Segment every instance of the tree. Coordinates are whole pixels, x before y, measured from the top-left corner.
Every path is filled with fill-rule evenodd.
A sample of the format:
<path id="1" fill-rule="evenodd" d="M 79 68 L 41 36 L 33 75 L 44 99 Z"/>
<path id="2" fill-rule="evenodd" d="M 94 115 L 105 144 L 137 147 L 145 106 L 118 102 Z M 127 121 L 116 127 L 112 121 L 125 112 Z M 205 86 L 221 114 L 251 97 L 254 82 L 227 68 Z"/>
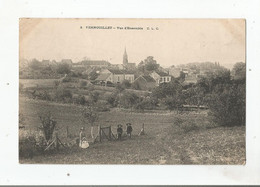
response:
<path id="1" fill-rule="evenodd" d="M 35 59 L 31 59 L 33 60 L 29 63 L 29 68 L 34 69 L 32 70 L 37 70 L 41 68 L 41 62 L 34 58 Z"/>
<path id="2" fill-rule="evenodd" d="M 167 107 L 169 110 L 175 109 L 179 110 L 178 109 L 182 107 L 183 103 L 183 101 L 182 97 L 181 97 L 178 95 L 173 95 L 175 96 L 167 97 L 164 99 L 164 103 Z"/>
<path id="3" fill-rule="evenodd" d="M 158 99 L 148 96 L 147 97 L 141 98 L 140 97 L 137 103 L 136 101 L 136 104 L 134 106 L 135 109 L 142 111 L 144 111 L 144 109 L 152 110 L 153 109 L 157 107 L 158 105 Z"/>
<path id="4" fill-rule="evenodd" d="M 95 91 L 91 91 L 93 92 L 90 92 L 89 96 L 90 100 L 90 104 L 92 105 L 96 104 L 99 98 L 99 94 L 100 96 L 99 92 Z"/>
<path id="5" fill-rule="evenodd" d="M 150 72 L 158 69 L 159 68 L 159 64 L 157 64 L 156 60 L 154 60 L 152 56 L 148 56 L 145 60 L 140 62 L 138 66 L 138 70 L 144 73 L 147 71 Z"/>
<path id="6" fill-rule="evenodd" d="M 237 79 L 235 80 L 239 79 L 239 80 L 247 78 L 246 77 L 246 64 L 242 62 L 240 62 L 236 63 L 233 67 L 232 72 L 234 75 L 234 79 Z"/>
<path id="7" fill-rule="evenodd" d="M 63 87 L 58 87 L 56 91 L 55 90 L 55 95 L 56 101 L 60 101 L 65 102 L 71 99 L 72 99 L 72 94 L 70 90 L 66 89 Z"/>
<path id="8" fill-rule="evenodd" d="M 148 56 L 144 61 L 145 65 L 145 69 L 148 71 L 153 71 L 158 69 L 159 68 L 159 64 L 157 64 L 156 60 L 154 60 L 152 56 Z"/>
<path id="9" fill-rule="evenodd" d="M 161 84 L 152 91 L 152 96 L 156 98 L 160 99 L 172 96 L 179 95 L 181 94 L 182 90 L 182 85 L 176 80 L 174 81 L 172 81 L 168 83 L 163 83 Z"/>
<path id="10" fill-rule="evenodd" d="M 183 94 L 185 101 L 185 103 L 189 105 L 198 105 L 196 106 L 203 105 L 204 103 L 205 93 L 204 89 L 200 87 L 195 85 L 196 86 L 192 86 L 188 88 L 184 91 L 183 90 Z"/>
<path id="11" fill-rule="evenodd" d="M 140 72 L 145 73 L 145 65 L 144 61 L 141 61 L 138 65 L 138 67 L 137 67 Z"/>
<path id="12" fill-rule="evenodd" d="M 132 88 L 133 89 L 137 90 L 141 90 L 141 87 L 138 81 L 134 82 L 133 82 L 131 86 Z"/>
<path id="13" fill-rule="evenodd" d="M 111 94 L 106 98 L 107 103 L 111 105 L 112 107 L 116 107 L 117 105 L 118 95 L 119 94 L 115 92 Z"/>
<path id="14" fill-rule="evenodd" d="M 85 105 L 86 103 L 86 101 L 84 95 L 79 95 L 73 98 L 74 103 L 82 105 Z"/>
<path id="15" fill-rule="evenodd" d="M 53 133 L 56 127 L 56 123 L 57 123 L 53 118 L 50 112 L 46 112 L 48 113 L 39 114 L 39 116 L 41 123 L 40 129 L 43 131 L 45 139 L 47 143 L 52 139 Z"/>
<path id="16" fill-rule="evenodd" d="M 95 107 L 91 106 L 87 106 L 89 107 L 84 107 L 82 110 L 82 119 L 84 123 L 89 123 L 91 126 L 91 137 L 94 138 L 94 134 L 93 132 L 94 128 L 94 124 L 98 119 L 99 116 L 95 109 Z"/>
<path id="17" fill-rule="evenodd" d="M 220 69 L 215 72 L 210 74 L 206 77 L 201 77 L 203 78 L 199 79 L 197 84 L 200 88 L 204 90 L 205 92 L 204 94 L 212 93 L 212 92 L 217 85 L 222 84 L 230 84 L 231 79 L 230 72 L 229 70 L 225 69 Z"/>
<path id="18" fill-rule="evenodd" d="M 219 124 L 224 126 L 228 126 L 245 125 L 245 85 L 243 84 L 227 84 L 220 86 L 223 88 L 219 88 L 213 91 L 208 102 L 211 111 L 210 115 L 213 116 L 214 121 Z"/>
<path id="19" fill-rule="evenodd" d="M 120 100 L 120 104 L 121 104 L 126 108 L 131 108 L 132 111 L 132 107 L 138 102 L 139 97 L 134 93 L 125 91 L 121 97 Z"/>
<path id="20" fill-rule="evenodd" d="M 204 99 L 205 103 L 209 106 L 210 110 L 210 114 L 215 122 L 221 125 L 226 126 L 245 125 L 245 81 L 231 80 L 230 71 L 224 69 L 220 69 L 222 70 L 218 71 L 211 76 L 200 81 L 197 85 L 200 88 L 204 89 Z M 237 68 L 241 70 L 243 68 Z"/>
<path id="21" fill-rule="evenodd" d="M 69 64 L 67 63 L 60 63 L 57 65 L 57 70 L 55 71 L 59 74 L 69 74 L 71 70 L 71 68 Z"/>
<path id="22" fill-rule="evenodd" d="M 131 87 L 131 82 L 130 84 L 129 80 L 123 80 L 121 84 L 123 88 L 127 89 Z"/>
<path id="23" fill-rule="evenodd" d="M 181 70 L 179 77 L 176 79 L 180 82 L 184 82 L 185 80 L 185 73 L 182 71 Z"/>

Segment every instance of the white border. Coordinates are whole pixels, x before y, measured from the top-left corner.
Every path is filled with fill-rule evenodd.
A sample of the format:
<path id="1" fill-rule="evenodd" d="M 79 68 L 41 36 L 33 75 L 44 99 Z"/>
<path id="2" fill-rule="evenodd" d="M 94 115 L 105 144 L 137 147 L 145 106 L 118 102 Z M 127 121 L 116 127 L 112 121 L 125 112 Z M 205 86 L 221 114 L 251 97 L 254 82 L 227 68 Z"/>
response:
<path id="1" fill-rule="evenodd" d="M 259 85 L 260 79 L 259 69 L 260 55 L 260 18 L 259 13 L 260 1 L 256 0 L 247 1 L 243 0 L 181 0 L 177 1 L 163 0 L 146 0 L 142 1 L 138 0 L 114 0 L 110 1 L 106 0 L 89 1 L 69 0 L 71 1 L 59 0 L 43 0 L 39 1 L 33 0 L 23 0 L 19 1 L 11 0 L 0 0 L 0 54 L 1 58 L 0 79 L 0 99 L 1 103 L 0 140 L 0 184 L 101 184 L 165 184 L 163 185 L 173 184 L 260 184 L 260 134 L 259 105 L 260 89 Z M 119 166 L 107 165 L 103 166 L 93 165 L 22 165 L 18 164 L 18 150 L 17 146 L 18 138 L 18 129 L 17 127 L 18 115 L 18 23 L 19 17 L 82 18 L 192 18 L 245 18 L 247 21 L 247 125 L 246 129 L 247 133 L 246 141 L 247 149 L 247 164 L 243 166 L 137 166 Z M 66 175 L 70 172 L 70 176 Z"/>

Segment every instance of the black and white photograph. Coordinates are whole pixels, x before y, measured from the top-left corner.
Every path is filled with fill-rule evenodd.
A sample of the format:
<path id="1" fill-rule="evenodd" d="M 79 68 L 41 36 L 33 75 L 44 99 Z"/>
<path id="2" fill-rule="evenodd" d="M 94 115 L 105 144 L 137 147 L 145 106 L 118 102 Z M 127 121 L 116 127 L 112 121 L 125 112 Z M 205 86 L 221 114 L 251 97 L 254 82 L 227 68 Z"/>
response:
<path id="1" fill-rule="evenodd" d="M 246 19 L 136 19 L 58 18 L 19 18 L 19 126 L 19 164 L 71 164 L 156 165 L 246 165 Z"/>

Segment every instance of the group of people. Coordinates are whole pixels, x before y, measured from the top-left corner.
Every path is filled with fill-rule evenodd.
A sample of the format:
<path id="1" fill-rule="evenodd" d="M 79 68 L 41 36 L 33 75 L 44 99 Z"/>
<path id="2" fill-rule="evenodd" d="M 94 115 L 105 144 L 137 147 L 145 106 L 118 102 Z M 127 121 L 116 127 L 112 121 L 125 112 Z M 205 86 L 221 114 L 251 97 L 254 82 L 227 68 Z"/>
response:
<path id="1" fill-rule="evenodd" d="M 84 127 L 83 126 L 80 130 L 79 137 L 77 144 L 79 144 L 79 147 L 84 148 L 88 148 L 89 146 L 89 144 L 86 138 L 86 135 L 84 131 L 85 131 Z M 121 124 L 118 124 L 117 129 L 117 138 L 118 140 L 122 140 L 123 129 Z M 127 123 L 126 126 L 126 133 L 129 138 L 131 138 L 131 136 L 133 129 L 131 123 Z"/>
<path id="2" fill-rule="evenodd" d="M 129 138 L 131 138 L 131 136 L 133 129 L 131 123 L 127 123 L 126 126 L 126 133 Z M 122 139 L 123 129 L 122 127 L 124 127 L 120 124 L 118 124 L 117 133 L 117 139 L 120 140 Z"/>

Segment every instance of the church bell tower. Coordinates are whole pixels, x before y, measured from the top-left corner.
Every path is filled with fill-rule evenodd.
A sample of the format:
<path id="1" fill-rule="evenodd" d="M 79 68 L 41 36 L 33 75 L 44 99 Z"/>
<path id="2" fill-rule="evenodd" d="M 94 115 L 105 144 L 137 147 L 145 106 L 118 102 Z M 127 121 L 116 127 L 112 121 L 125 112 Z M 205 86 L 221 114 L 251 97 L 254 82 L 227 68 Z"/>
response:
<path id="1" fill-rule="evenodd" d="M 124 52 L 123 59 L 123 65 L 127 66 L 128 62 L 128 58 L 126 50 L 126 47 Z"/>

